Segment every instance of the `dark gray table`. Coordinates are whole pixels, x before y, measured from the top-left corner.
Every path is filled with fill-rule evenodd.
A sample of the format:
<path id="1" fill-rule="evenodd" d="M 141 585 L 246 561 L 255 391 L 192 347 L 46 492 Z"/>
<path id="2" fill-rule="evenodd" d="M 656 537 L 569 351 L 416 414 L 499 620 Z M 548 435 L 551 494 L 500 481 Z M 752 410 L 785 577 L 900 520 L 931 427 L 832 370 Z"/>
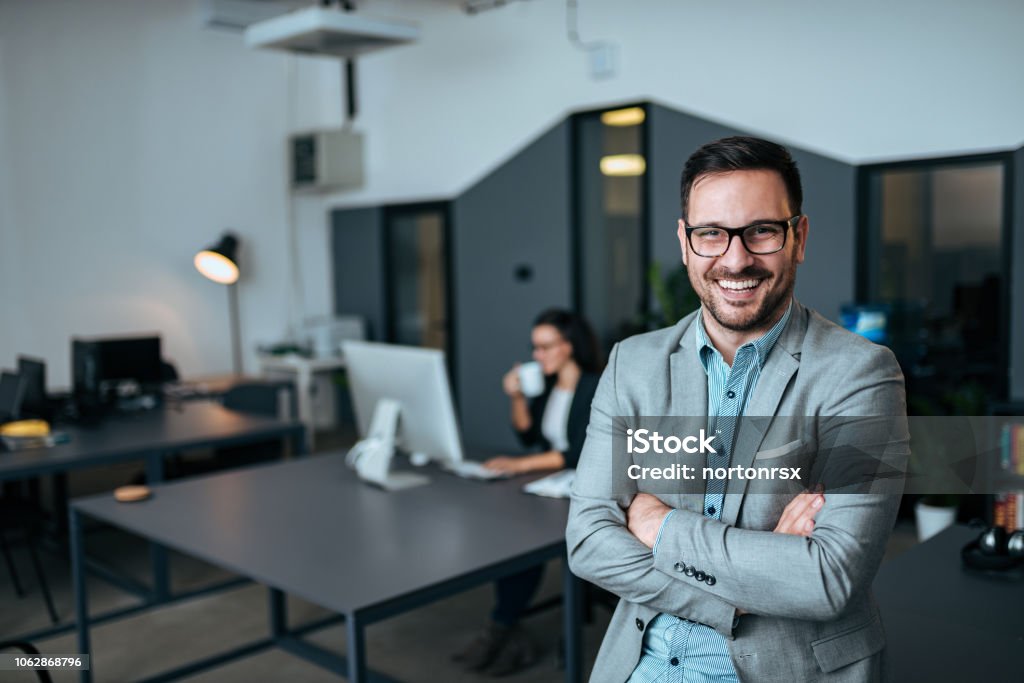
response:
<path id="1" fill-rule="evenodd" d="M 95 518 L 267 585 L 269 592 L 269 639 L 159 676 L 154 680 L 170 680 L 270 646 L 278 646 L 347 676 L 350 682 L 367 681 L 363 634 L 366 625 L 565 554 L 564 534 L 569 501 L 540 498 L 521 493 L 524 478 L 495 482 L 468 481 L 434 470 L 430 485 L 389 493 L 359 481 L 345 465 L 341 453 L 240 470 L 156 487 L 152 499 L 137 504 L 118 504 L 109 494 L 75 501 L 71 508 L 73 560 L 80 653 L 89 653 L 89 624 L 82 557 L 81 517 Z M 288 592 L 339 614 L 346 622 L 347 658 L 337 657 L 299 638 L 301 632 L 287 626 L 284 597 Z M 580 681 L 579 584 L 566 567 L 564 575 L 565 601 L 566 679 Z"/>
<path id="2" fill-rule="evenodd" d="M 158 482 L 163 479 L 162 460 L 167 454 L 197 448 L 222 447 L 280 437 L 292 439 L 294 447 L 301 453 L 304 448 L 304 431 L 301 422 L 247 414 L 228 410 L 215 401 L 189 401 L 170 406 L 129 414 L 115 414 L 100 420 L 94 426 L 74 425 L 59 425 L 59 430 L 69 434 L 70 442 L 47 448 L 0 453 L 0 481 L 14 480 L 131 460 L 145 460 L 148 481 Z"/>
<path id="3" fill-rule="evenodd" d="M 1024 578 L 1019 574 L 980 573 L 961 569 L 960 548 L 979 534 L 979 530 L 956 525 L 882 566 L 874 584 L 874 590 L 880 605 L 887 637 L 887 651 L 893 680 L 943 682 L 1019 680 L 1024 677 Z"/>
<path id="4" fill-rule="evenodd" d="M 294 454 L 305 453 L 305 429 L 301 422 L 242 413 L 226 409 L 216 401 L 189 401 L 137 413 L 112 415 L 90 426 L 80 425 L 59 426 L 71 437 L 69 442 L 46 448 L 7 452 L 0 450 L 0 482 L 26 479 L 51 474 L 63 474 L 73 470 L 135 460 L 143 460 L 148 483 L 160 483 L 164 477 L 164 460 L 169 455 L 191 449 L 224 447 L 278 438 L 289 439 Z M 171 599 L 166 553 L 158 544 L 152 544 L 150 550 L 153 580 L 150 587 L 142 586 L 111 571 L 99 562 L 90 561 L 90 569 L 105 579 L 151 602 L 163 602 Z M 66 624 L 18 636 L 30 640 L 70 630 L 72 625 Z M 115 612 L 105 616 L 117 616 L 122 612 Z"/>

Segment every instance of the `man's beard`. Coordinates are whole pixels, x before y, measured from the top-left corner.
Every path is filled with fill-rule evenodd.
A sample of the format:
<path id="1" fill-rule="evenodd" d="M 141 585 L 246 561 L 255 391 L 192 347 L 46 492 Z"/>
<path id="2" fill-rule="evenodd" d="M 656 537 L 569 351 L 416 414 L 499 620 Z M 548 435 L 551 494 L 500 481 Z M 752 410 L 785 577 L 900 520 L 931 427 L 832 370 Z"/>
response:
<path id="1" fill-rule="evenodd" d="M 726 329 L 737 332 L 747 332 L 768 327 L 780 308 L 792 295 L 795 283 L 796 262 L 791 262 L 779 276 L 784 286 L 768 292 L 756 310 L 745 317 L 729 319 L 726 314 L 726 306 L 735 313 L 745 310 L 733 307 L 727 302 L 722 301 L 712 293 L 720 287 L 714 280 L 727 276 L 734 279 L 766 279 L 760 286 L 768 286 L 768 279 L 773 274 L 769 271 L 754 266 L 735 274 L 722 270 L 712 270 L 705 274 L 702 289 L 697 289 L 703 306 L 717 323 Z"/>

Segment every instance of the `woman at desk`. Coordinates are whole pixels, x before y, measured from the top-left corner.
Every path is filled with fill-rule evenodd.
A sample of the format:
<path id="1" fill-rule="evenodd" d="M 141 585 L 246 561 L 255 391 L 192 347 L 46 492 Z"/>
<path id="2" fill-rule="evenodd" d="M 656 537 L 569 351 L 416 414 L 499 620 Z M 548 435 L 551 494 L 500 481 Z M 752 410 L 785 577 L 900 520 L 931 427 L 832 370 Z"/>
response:
<path id="1" fill-rule="evenodd" d="M 583 317 L 568 311 L 551 309 L 539 315 L 532 327 L 533 358 L 541 367 L 544 378 L 544 391 L 531 399 L 523 395 L 518 364 L 503 377 L 503 388 L 510 400 L 512 425 L 524 446 L 538 449 L 537 453 L 519 456 L 499 456 L 486 461 L 487 467 L 513 474 L 576 467 L 585 438 L 591 403 L 599 381 L 600 366 L 597 340 L 590 326 Z M 489 624 L 454 658 L 468 668 L 479 670 L 487 669 L 494 676 L 511 674 L 533 663 L 538 653 L 517 625 L 542 581 L 543 566 L 538 566 L 495 582 L 496 601 Z"/>

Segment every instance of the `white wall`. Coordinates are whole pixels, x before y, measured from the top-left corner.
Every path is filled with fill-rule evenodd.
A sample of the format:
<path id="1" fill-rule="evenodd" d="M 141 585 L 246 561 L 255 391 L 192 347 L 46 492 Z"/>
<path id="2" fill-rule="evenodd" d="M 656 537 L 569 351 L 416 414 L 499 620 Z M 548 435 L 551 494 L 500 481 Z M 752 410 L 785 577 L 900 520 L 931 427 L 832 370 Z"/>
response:
<path id="1" fill-rule="evenodd" d="M 237 35 L 201 28 L 197 2 L 47 2 L 6 2 L 0 6 L 0 143 L 3 156 L 0 202 L 3 301 L 6 305 L 0 337 L 0 366 L 12 365 L 16 353 L 33 353 L 49 360 L 51 385 L 68 384 L 69 336 L 159 331 L 164 337 L 165 353 L 188 376 L 231 370 L 226 291 L 195 272 L 191 257 L 230 226 L 242 237 L 241 321 L 246 349 L 282 337 L 289 320 L 286 172 L 283 165 L 285 133 L 291 128 L 324 125 L 321 99 L 323 62 L 304 59 L 289 81 L 290 57 L 244 50 Z M 330 310 L 327 290 L 326 220 L 317 200 L 315 212 L 301 199 L 296 206 L 305 265 L 320 286 L 304 298 L 323 311 Z M 334 61 L 326 64 L 328 76 L 337 77 Z"/>
<path id="2" fill-rule="evenodd" d="M 191 255 L 231 226 L 245 239 L 241 305 L 245 347 L 281 337 L 292 317 L 331 310 L 325 207 L 451 196 L 466 188 L 572 110 L 647 98 L 850 162 L 1017 147 L 1024 139 L 1024 95 L 1018 68 L 1024 61 L 1024 4 L 1013 0 L 966 3 L 933 0 L 867 1 L 842 5 L 801 0 L 710 2 L 580 0 L 580 29 L 585 40 L 605 39 L 618 44 L 621 60 L 618 77 L 598 82 L 588 77 L 585 56 L 567 44 L 563 0 L 528 0 L 475 16 L 463 14 L 454 1 L 365 0 L 359 11 L 403 16 L 421 22 L 422 40 L 413 46 L 370 55 L 359 62 L 360 128 L 367 134 L 367 187 L 357 191 L 295 201 L 301 259 L 300 296 L 290 297 L 283 142 L 288 131 L 339 124 L 342 110 L 339 63 L 247 50 L 238 35 L 201 27 L 199 1 L 0 0 L 0 324 L 0 365 L 9 365 L 19 351 L 47 357 L 53 384 L 67 384 L 69 336 L 160 330 L 169 355 L 186 375 L 229 370 L 225 293 L 192 270 Z"/>

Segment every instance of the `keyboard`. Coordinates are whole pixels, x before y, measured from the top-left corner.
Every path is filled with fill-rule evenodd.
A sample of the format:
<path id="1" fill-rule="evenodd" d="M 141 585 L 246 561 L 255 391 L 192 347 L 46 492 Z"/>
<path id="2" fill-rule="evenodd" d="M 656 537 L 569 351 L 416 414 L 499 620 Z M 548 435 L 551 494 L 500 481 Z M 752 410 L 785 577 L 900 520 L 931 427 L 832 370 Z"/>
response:
<path id="1" fill-rule="evenodd" d="M 464 460 L 458 463 L 445 465 L 446 470 L 462 478 L 482 480 L 489 480 L 507 478 L 513 474 L 498 471 L 485 467 L 481 462 L 469 460 Z"/>

